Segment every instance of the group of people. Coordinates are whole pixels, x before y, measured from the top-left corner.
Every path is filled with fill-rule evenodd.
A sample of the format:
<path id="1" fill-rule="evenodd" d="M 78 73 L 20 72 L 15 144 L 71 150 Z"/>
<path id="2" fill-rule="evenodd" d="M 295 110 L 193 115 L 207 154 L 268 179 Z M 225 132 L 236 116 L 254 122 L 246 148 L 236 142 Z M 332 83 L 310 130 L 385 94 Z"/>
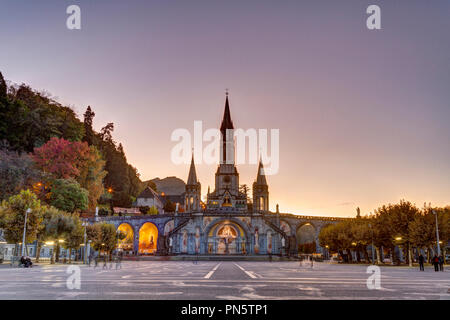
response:
<path id="1" fill-rule="evenodd" d="M 31 268 L 33 263 L 32 262 L 30 257 L 26 256 L 22 256 L 20 260 L 21 266 L 25 268 Z"/>
<path id="2" fill-rule="evenodd" d="M 435 255 L 434 256 L 431 260 L 431 262 L 434 267 L 435 272 L 442 271 L 444 271 L 444 259 L 442 255 L 439 256 Z M 424 263 L 425 259 L 421 253 L 419 256 L 419 263 L 420 271 L 424 271 Z"/>
<path id="3" fill-rule="evenodd" d="M 108 256 L 106 255 L 100 256 L 93 253 L 92 252 L 90 256 L 89 254 L 88 260 L 89 268 L 91 265 L 93 259 L 94 261 L 94 268 L 96 268 L 100 259 L 103 260 L 103 269 L 108 269 L 108 265 L 107 264 L 108 260 Z M 115 269 L 119 269 L 123 268 L 121 263 L 123 258 L 123 253 L 121 252 L 116 252 L 118 253 L 114 254 L 110 263 L 109 269 L 113 269 L 113 262 L 115 262 Z"/>

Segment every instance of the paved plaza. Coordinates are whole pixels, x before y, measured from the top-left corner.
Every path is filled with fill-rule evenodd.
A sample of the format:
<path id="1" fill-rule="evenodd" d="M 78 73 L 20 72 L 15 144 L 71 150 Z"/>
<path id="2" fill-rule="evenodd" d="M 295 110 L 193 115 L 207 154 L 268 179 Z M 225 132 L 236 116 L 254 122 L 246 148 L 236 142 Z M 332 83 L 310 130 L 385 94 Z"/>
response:
<path id="1" fill-rule="evenodd" d="M 12 268 L 3 264 L 0 269 L 0 299 L 170 299 L 193 299 L 197 300 L 216 299 L 379 299 L 450 299 L 450 271 L 435 272 L 429 266 L 424 273 L 409 267 L 381 267 L 381 289 L 368 290 L 366 282 L 370 274 L 366 273 L 367 266 L 357 265 L 342 265 L 322 263 L 315 263 L 312 269 L 308 264 L 302 265 L 298 262 L 200 261 L 196 264 L 191 261 L 127 261 L 122 263 L 122 269 L 115 270 L 115 265 L 104 270 L 102 262 L 96 267 L 80 266 L 81 284 L 80 289 L 68 289 L 67 280 L 71 275 L 67 273 L 68 265 L 41 265 L 28 269 Z"/>

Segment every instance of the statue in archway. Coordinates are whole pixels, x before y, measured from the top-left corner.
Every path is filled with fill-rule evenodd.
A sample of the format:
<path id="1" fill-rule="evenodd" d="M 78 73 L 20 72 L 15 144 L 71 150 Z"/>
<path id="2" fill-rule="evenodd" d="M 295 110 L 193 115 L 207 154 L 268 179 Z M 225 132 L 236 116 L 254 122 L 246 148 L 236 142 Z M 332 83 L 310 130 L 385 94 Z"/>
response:
<path id="1" fill-rule="evenodd" d="M 258 228 L 256 228 L 255 231 L 255 240 L 254 249 L 254 253 L 257 254 L 259 253 L 259 239 Z"/>

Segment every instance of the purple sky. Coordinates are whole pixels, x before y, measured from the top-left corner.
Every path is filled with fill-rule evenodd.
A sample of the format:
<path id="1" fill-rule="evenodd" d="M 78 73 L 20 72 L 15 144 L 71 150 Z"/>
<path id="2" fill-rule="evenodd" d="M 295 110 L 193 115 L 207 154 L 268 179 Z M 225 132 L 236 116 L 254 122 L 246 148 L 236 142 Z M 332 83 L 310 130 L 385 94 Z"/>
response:
<path id="1" fill-rule="evenodd" d="M 280 170 L 278 175 L 268 177 L 271 209 L 279 202 L 280 211 L 314 215 L 353 216 L 358 205 L 364 215 L 381 205 L 404 198 L 421 206 L 425 201 L 437 205 L 448 205 L 450 197 L 450 1 L 436 1 L 431 5 L 425 1 L 249 1 L 111 1 L 44 1 L 3 0 L 0 15 L 0 69 L 6 78 L 16 83 L 24 82 L 39 90 L 48 90 L 61 102 L 72 105 L 80 117 L 88 104 L 96 111 L 95 126 L 97 131 L 108 122 L 115 122 L 114 139 L 123 143 L 129 162 L 136 166 L 144 179 L 174 175 L 186 180 L 189 165 L 174 165 L 170 159 L 170 151 L 175 144 L 169 140 L 175 128 L 193 129 L 193 120 L 203 120 L 205 128 L 218 127 L 223 113 L 225 88 L 229 88 L 231 113 L 236 128 L 280 128 Z M 81 7 L 82 28 L 79 32 L 66 29 L 66 7 L 75 3 Z M 371 4 L 380 4 L 382 30 L 371 31 L 366 28 L 366 7 Z M 198 165 L 197 170 L 202 186 L 202 195 L 214 182 L 215 165 Z M 251 185 L 256 176 L 256 166 L 245 165 L 238 167 L 241 182 Z"/>

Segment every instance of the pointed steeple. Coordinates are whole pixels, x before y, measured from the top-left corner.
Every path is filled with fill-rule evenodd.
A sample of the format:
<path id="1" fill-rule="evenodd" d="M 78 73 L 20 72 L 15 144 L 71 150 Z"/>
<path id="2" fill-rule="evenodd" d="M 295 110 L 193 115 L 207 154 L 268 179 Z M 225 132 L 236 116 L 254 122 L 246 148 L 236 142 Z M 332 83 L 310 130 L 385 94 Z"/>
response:
<path id="1" fill-rule="evenodd" d="M 197 184 L 198 180 L 197 179 L 195 166 L 194 161 L 194 157 L 192 152 L 192 158 L 189 173 L 187 183 L 187 185 L 193 185 Z"/>
<path id="2" fill-rule="evenodd" d="M 262 159 L 260 158 L 257 175 L 256 184 L 261 185 L 267 185 L 266 176 L 265 178 L 264 168 L 262 163 Z"/>
<path id="3" fill-rule="evenodd" d="M 230 110 L 228 98 L 228 91 L 226 94 L 226 99 L 224 112 L 223 119 L 221 124 L 220 131 L 221 131 L 223 136 L 225 136 L 227 128 L 228 129 L 234 129 L 233 123 L 231 119 L 231 115 Z"/>

